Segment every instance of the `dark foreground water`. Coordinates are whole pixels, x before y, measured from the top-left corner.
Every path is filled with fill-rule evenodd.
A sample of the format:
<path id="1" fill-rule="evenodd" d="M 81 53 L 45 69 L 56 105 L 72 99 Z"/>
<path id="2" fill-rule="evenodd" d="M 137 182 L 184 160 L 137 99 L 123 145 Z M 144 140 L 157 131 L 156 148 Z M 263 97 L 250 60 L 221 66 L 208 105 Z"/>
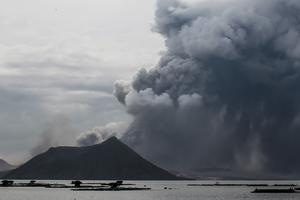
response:
<path id="1" fill-rule="evenodd" d="M 139 186 L 147 185 L 153 189 L 149 191 L 113 191 L 115 192 L 107 191 L 72 191 L 69 189 L 59 189 L 37 188 L 0 188 L 0 200 L 240 200 L 250 199 L 253 200 L 271 200 L 287 199 L 291 200 L 296 199 L 300 199 L 300 193 L 292 194 L 254 194 L 250 192 L 256 188 L 243 186 L 242 187 L 204 186 L 186 186 L 190 183 L 194 184 L 197 183 L 216 183 L 213 181 L 208 182 L 206 181 L 160 181 L 133 181 Z M 279 184 L 300 184 L 300 181 L 219 181 L 219 183 L 249 183 L 253 184 L 256 183 Z M 67 183 L 69 182 L 55 181 L 58 183 Z M 165 190 L 164 187 L 173 188 Z"/>

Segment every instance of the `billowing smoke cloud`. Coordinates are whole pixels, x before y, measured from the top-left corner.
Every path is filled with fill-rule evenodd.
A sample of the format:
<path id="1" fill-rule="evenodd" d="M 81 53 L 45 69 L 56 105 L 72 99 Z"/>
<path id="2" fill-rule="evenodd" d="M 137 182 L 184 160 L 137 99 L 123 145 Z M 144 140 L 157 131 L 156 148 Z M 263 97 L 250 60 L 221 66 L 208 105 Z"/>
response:
<path id="1" fill-rule="evenodd" d="M 116 81 L 114 85 L 114 92 L 113 92 L 115 96 L 118 100 L 120 102 L 123 104 L 125 103 L 125 98 L 128 93 L 129 93 L 130 89 L 130 82 L 121 80 L 117 81 Z"/>
<path id="2" fill-rule="evenodd" d="M 175 0 L 158 0 L 155 30 L 164 36 L 167 50 L 156 67 L 149 70 L 141 69 L 136 75 L 129 88 L 126 84 L 116 84 L 115 95 L 134 118 L 123 140 L 145 156 L 165 167 L 179 169 L 222 168 L 230 168 L 236 170 L 258 172 L 268 171 L 277 174 L 296 173 L 300 172 L 300 163 L 297 158 L 300 151 L 300 95 L 299 91 L 300 83 L 300 0 L 242 0 L 199 2 L 191 6 Z"/>
<path id="3" fill-rule="evenodd" d="M 100 143 L 111 137 L 115 136 L 119 138 L 120 138 L 127 128 L 126 123 L 121 122 L 115 123 L 117 122 L 113 122 L 100 127 L 96 127 L 89 131 L 81 133 L 77 138 L 77 144 L 81 146 L 88 146 Z"/>

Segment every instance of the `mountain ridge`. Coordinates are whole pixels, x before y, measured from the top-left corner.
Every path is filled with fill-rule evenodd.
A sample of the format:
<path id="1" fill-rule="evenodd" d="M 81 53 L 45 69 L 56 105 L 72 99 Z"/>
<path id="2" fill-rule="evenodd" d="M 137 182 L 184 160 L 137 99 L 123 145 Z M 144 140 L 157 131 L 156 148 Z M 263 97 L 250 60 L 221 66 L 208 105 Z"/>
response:
<path id="1" fill-rule="evenodd" d="M 11 170 L 15 168 L 16 167 L 10 164 L 6 161 L 2 159 L 0 159 L 0 171 L 6 171 Z"/>

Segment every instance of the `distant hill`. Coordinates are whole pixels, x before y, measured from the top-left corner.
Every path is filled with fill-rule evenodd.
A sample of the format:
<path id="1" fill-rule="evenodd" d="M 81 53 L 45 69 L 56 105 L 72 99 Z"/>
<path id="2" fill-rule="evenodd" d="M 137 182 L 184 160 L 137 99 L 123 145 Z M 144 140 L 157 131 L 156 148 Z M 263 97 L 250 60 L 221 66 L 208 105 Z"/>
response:
<path id="1" fill-rule="evenodd" d="M 77 179 L 84 180 L 175 180 L 179 178 L 160 168 L 147 161 L 140 156 L 126 145 L 120 142 L 117 138 L 113 137 L 102 143 L 86 147 L 61 147 L 51 148 L 46 152 L 35 157 L 23 165 L 4 176 L 4 178 L 11 179 L 30 179 L 65 180 Z"/>
<path id="2" fill-rule="evenodd" d="M 0 171 L 6 171 L 16 168 L 15 166 L 11 165 L 4 160 L 2 159 L 0 159 Z"/>

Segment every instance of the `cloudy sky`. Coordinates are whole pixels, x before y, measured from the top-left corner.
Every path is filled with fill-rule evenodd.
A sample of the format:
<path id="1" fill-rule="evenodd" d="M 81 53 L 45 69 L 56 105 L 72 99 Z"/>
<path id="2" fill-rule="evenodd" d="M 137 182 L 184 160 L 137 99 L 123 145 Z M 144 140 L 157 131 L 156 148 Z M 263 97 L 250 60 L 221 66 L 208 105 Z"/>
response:
<path id="1" fill-rule="evenodd" d="M 75 144 L 75 139 L 78 134 L 93 127 L 105 125 L 109 122 L 128 122 L 130 118 L 112 94 L 114 81 L 121 79 L 126 80 L 131 78 L 137 70 L 142 67 L 149 68 L 157 63 L 160 53 L 164 50 L 163 37 L 151 31 L 154 21 L 155 8 L 156 4 L 155 0 L 112 0 L 108 1 L 90 0 L 29 0 L 25 1 L 13 0 L 0 0 L 1 5 L 0 10 L 0 115 L 0 156 L 14 163 L 18 163 L 29 157 L 33 148 L 38 148 L 37 144 L 44 142 L 54 145 L 64 144 L 69 145 Z"/>

